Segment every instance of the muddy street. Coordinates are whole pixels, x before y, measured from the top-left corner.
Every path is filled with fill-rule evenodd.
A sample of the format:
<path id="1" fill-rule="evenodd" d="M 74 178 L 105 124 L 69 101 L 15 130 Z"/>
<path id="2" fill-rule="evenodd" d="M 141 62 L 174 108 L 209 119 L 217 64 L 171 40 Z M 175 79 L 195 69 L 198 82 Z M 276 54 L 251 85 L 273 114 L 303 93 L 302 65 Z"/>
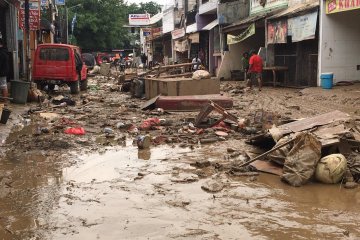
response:
<path id="1" fill-rule="evenodd" d="M 71 96 L 66 89 L 58 88 L 40 105 L 33 103 L 22 108 L 14 106 L 14 112 L 8 124 L 1 126 L 0 197 L 0 239 L 360 239 L 360 231 L 358 227 L 360 189 L 344 189 L 343 184 L 324 184 L 312 181 L 300 187 L 293 187 L 281 181 L 278 175 L 252 171 L 250 175 L 234 174 L 232 170 L 240 163 L 268 150 L 245 143 L 252 134 L 221 128 L 222 136 L 217 135 L 220 129 L 206 129 L 201 133 L 190 123 L 199 112 L 164 112 L 156 109 L 143 111 L 139 107 L 146 101 L 133 98 L 127 93 L 121 92 L 116 79 L 96 76 L 89 83 L 87 92 Z M 314 88 L 298 89 L 266 88 L 261 91 L 246 91 L 238 82 L 225 82 L 221 84 L 222 92 L 234 99 L 234 108 L 228 111 L 237 116 L 254 120 L 255 113 L 262 110 L 272 112 L 278 124 L 336 110 L 346 112 L 359 125 L 360 84 L 338 87 L 330 91 Z M 152 143 L 149 149 L 139 149 L 135 141 L 139 135 L 151 135 Z M 163 119 L 161 124 L 147 128 L 143 128 L 144 120 L 150 118 Z M 53 100 L 68 97 L 77 104 L 58 107 Z M 86 132 L 82 135 L 64 133 L 70 128 L 81 128 Z M 201 139 L 215 139 L 217 141 L 201 145 Z"/>

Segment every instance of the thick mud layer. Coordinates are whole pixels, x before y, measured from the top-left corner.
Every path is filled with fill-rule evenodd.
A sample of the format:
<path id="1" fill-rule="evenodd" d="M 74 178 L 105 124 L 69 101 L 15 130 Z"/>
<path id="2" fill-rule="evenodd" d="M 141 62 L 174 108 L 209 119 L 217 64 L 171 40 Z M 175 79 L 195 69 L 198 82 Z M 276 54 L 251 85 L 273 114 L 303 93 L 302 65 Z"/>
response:
<path id="1" fill-rule="evenodd" d="M 1 162 L 1 169 L 16 172 L 18 179 L 13 182 L 7 182 L 8 192 L 1 203 L 2 215 L 0 236 L 4 239 L 321 239 L 358 239 L 360 235 L 358 225 L 360 190 L 345 190 L 338 185 L 311 184 L 298 188 L 291 187 L 281 182 L 277 176 L 262 174 L 258 177 L 231 177 L 215 170 L 210 166 L 203 168 L 196 168 L 189 164 L 206 158 L 211 162 L 224 162 L 221 151 L 209 146 L 194 150 L 165 146 L 140 151 L 129 143 L 127 147 L 116 149 L 109 149 L 105 153 L 81 156 L 75 164 L 62 170 L 57 165 L 58 159 L 49 159 L 35 153 L 26 159 L 26 164 L 10 159 Z M 224 185 L 224 189 L 216 193 L 206 192 L 200 187 L 211 178 Z M 218 149 L 227 148 L 224 142 Z"/>

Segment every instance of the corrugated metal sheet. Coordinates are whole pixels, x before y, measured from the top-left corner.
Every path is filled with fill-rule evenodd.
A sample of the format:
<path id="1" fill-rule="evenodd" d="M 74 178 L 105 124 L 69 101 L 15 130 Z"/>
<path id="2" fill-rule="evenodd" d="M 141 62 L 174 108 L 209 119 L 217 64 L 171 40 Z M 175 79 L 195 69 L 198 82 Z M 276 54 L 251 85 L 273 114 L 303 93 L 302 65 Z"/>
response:
<path id="1" fill-rule="evenodd" d="M 301 15 L 305 12 L 313 10 L 319 7 L 319 1 L 314 1 L 316 2 L 309 3 L 305 3 L 297 5 L 290 7 L 285 10 L 278 13 L 272 16 L 268 17 L 268 19 L 274 19 L 287 16 L 294 16 Z"/>

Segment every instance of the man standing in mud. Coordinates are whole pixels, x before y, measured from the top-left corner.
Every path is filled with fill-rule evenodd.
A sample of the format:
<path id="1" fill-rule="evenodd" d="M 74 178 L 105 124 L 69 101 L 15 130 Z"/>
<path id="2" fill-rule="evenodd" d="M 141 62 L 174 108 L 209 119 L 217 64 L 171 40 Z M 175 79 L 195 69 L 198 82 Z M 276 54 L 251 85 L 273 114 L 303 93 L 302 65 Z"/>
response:
<path id="1" fill-rule="evenodd" d="M 5 100 L 8 96 L 7 80 L 7 76 L 9 71 L 9 59 L 6 48 L 5 49 L 3 41 L 4 40 L 0 39 L 0 87 L 2 95 L 3 96 Z"/>
<path id="2" fill-rule="evenodd" d="M 263 66 L 263 62 L 262 58 L 258 55 L 257 55 L 255 50 L 251 50 L 250 52 L 249 69 L 249 73 L 251 74 L 251 78 L 249 82 L 248 83 L 248 88 L 249 86 L 251 90 L 252 88 L 252 81 L 254 81 L 256 79 L 258 82 L 259 91 L 261 91 L 262 87 L 262 76 Z"/>

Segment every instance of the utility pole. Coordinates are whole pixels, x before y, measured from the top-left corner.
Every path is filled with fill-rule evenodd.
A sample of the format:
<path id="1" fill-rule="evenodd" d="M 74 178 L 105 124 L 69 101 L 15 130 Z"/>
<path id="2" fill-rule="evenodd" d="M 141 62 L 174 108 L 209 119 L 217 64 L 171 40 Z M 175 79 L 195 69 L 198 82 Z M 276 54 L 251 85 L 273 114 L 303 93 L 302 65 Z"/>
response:
<path id="1" fill-rule="evenodd" d="M 25 0 L 25 32 L 27 44 L 26 45 L 26 73 L 27 81 L 29 81 L 30 83 L 31 77 L 31 72 L 30 74 L 31 69 L 30 52 L 30 32 L 29 13 L 29 0 Z"/>

